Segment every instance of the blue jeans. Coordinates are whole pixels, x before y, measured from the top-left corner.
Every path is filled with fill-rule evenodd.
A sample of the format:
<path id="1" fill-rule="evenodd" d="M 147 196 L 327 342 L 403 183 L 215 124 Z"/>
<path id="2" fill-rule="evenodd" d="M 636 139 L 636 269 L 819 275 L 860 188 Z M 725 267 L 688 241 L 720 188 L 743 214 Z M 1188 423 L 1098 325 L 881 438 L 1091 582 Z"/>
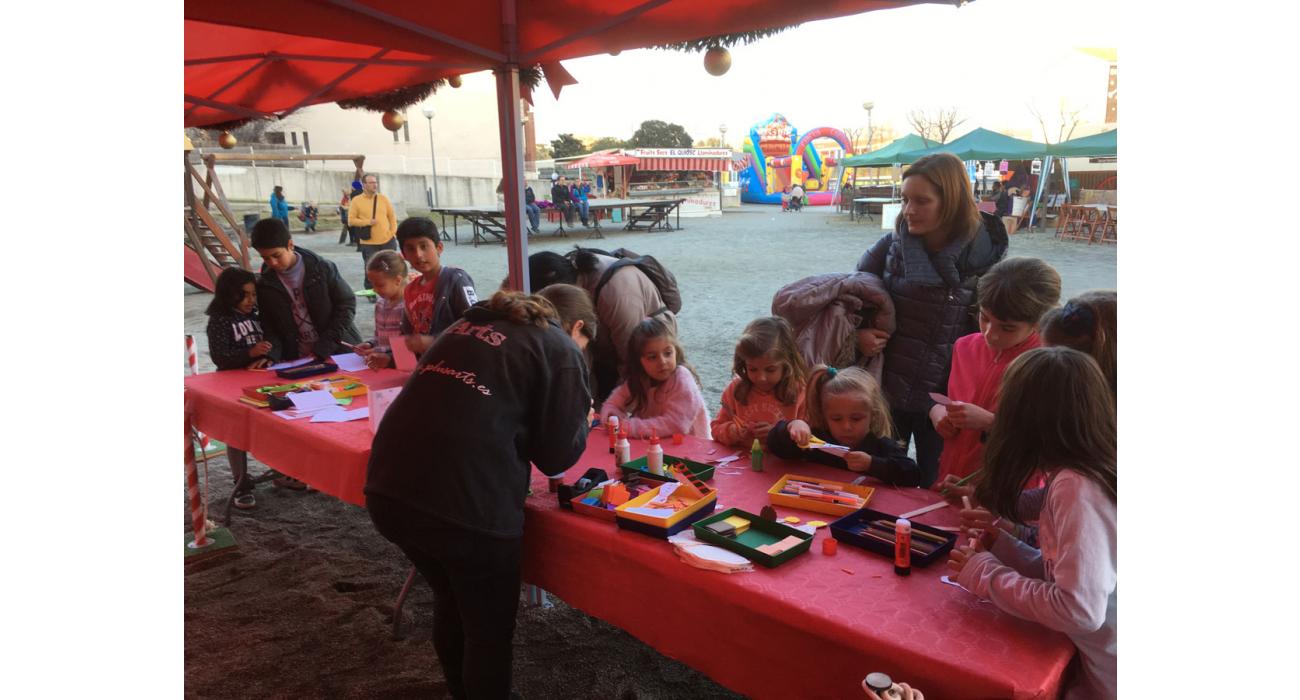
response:
<path id="1" fill-rule="evenodd" d="M 587 225 L 589 213 L 589 202 L 586 200 L 578 200 L 576 204 L 578 209 L 581 220 L 584 225 Z"/>
<path id="2" fill-rule="evenodd" d="M 530 223 L 530 228 L 535 231 L 539 229 L 540 223 L 540 208 L 534 203 L 526 203 L 525 207 L 528 219 Z"/>

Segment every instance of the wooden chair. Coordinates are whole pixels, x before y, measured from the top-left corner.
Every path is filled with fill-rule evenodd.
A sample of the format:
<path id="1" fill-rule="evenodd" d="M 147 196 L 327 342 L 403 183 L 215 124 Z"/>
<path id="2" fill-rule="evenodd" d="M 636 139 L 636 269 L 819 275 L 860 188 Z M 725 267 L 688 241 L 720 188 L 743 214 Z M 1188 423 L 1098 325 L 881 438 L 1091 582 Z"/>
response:
<path id="1" fill-rule="evenodd" d="M 1062 217 L 1063 227 L 1058 236 L 1061 240 L 1086 240 L 1091 242 L 1092 231 L 1087 222 L 1088 212 L 1097 213 L 1096 209 L 1082 205 L 1063 205 L 1062 210 Z"/>
<path id="2" fill-rule="evenodd" d="M 1102 231 L 1099 240 L 1103 243 L 1117 244 L 1117 206 L 1108 206 L 1102 226 Z"/>

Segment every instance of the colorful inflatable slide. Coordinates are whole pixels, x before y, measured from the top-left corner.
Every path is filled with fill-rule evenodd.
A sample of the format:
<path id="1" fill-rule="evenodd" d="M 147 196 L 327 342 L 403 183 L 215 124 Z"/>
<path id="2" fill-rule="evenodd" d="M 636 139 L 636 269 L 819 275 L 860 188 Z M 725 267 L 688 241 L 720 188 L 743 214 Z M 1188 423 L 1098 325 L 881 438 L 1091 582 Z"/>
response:
<path id="1" fill-rule="evenodd" d="M 740 174 L 741 201 L 748 203 L 780 204 L 781 194 L 787 186 L 802 184 L 806 192 L 808 203 L 814 205 L 831 205 L 838 192 L 838 167 L 833 158 L 823 158 L 812 144 L 817 139 L 830 139 L 837 143 L 844 153 L 851 153 L 848 138 L 841 130 L 827 127 L 815 128 L 801 135 L 781 114 L 773 114 L 769 119 L 753 126 L 742 147 L 749 158 L 751 165 Z"/>

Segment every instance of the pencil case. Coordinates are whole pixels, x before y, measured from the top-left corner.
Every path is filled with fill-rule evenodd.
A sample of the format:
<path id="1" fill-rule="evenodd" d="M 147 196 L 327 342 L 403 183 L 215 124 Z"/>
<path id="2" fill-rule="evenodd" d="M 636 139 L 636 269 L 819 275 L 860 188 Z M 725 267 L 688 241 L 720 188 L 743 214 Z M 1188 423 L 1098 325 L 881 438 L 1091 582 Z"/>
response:
<path id="1" fill-rule="evenodd" d="M 337 372 L 339 368 L 335 363 L 328 361 L 322 361 L 314 363 L 275 371 L 278 377 L 290 379 L 298 379 L 333 372 Z"/>
<path id="2" fill-rule="evenodd" d="M 893 537 L 882 530 L 869 528 L 868 524 L 882 519 L 892 525 L 898 516 L 865 508 L 853 512 L 829 524 L 831 535 L 837 540 L 893 559 L 895 554 Z M 913 548 L 911 559 L 912 566 L 923 567 L 944 556 L 954 547 L 958 535 L 913 521 L 911 525 L 913 545 L 922 542 L 929 553 L 922 553 Z"/>

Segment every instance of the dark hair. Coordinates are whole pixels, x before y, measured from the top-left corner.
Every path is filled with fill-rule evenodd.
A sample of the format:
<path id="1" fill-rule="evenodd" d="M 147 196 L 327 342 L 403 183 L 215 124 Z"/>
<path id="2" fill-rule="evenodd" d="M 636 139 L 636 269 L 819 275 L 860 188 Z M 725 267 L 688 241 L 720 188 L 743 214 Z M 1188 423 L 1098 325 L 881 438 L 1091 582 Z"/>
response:
<path id="1" fill-rule="evenodd" d="M 550 320 L 559 320 L 555 309 L 547 299 L 541 297 L 508 290 L 498 290 L 487 303 L 488 309 L 505 314 L 510 322 L 520 325 L 530 325 L 545 328 Z"/>
<path id="2" fill-rule="evenodd" d="M 1064 346 L 1086 353 L 1096 360 L 1108 382 L 1113 396 L 1117 396 L 1117 293 L 1112 290 L 1086 292 L 1069 300 L 1063 308 L 1050 311 L 1039 322 L 1044 344 L 1054 346 Z"/>
<path id="3" fill-rule="evenodd" d="M 280 185 L 275 185 L 273 188 L 273 194 L 283 197 L 283 187 Z"/>
<path id="4" fill-rule="evenodd" d="M 773 393 L 781 404 L 792 404 L 797 401 L 805 383 L 807 372 L 806 364 L 795 342 L 792 327 L 783 317 L 762 317 L 749 322 L 736 345 L 733 360 L 733 371 L 740 380 L 735 392 L 735 397 L 740 404 L 747 404 L 748 395 L 753 386 L 747 375 L 747 361 L 772 356 L 783 367 L 783 377 L 774 388 Z"/>
<path id="5" fill-rule="evenodd" d="M 568 334 L 577 320 L 585 322 L 580 332 L 590 341 L 594 341 L 597 335 L 598 321 L 590 298 L 585 291 L 578 287 L 568 284 L 551 284 L 537 292 L 537 296 L 547 299 L 554 307 L 558 314 L 561 326 Z"/>
<path id="6" fill-rule="evenodd" d="M 1036 324 L 1045 312 L 1056 306 L 1060 299 L 1061 287 L 1061 276 L 1052 266 L 1037 258 L 1015 257 L 1001 260 L 979 278 L 977 285 L 978 306 L 1002 321 Z"/>
<path id="7" fill-rule="evenodd" d="M 825 365 L 819 365 L 810 372 L 805 397 L 805 410 L 809 426 L 816 430 L 827 430 L 829 426 L 825 418 L 822 406 L 823 397 L 849 395 L 859 397 L 866 403 L 871 415 L 867 433 L 875 437 L 892 436 L 893 426 L 889 406 L 879 383 L 869 372 L 859 367 L 849 367 L 842 370 L 836 370 Z"/>
<path id="8" fill-rule="evenodd" d="M 241 268 L 226 268 L 219 275 L 216 281 L 214 297 L 206 308 L 206 315 L 228 314 L 233 313 L 235 305 L 242 301 L 244 293 L 243 286 L 249 283 L 256 283 L 256 276 L 251 272 Z"/>
<path id="9" fill-rule="evenodd" d="M 925 179 L 935 190 L 940 202 L 937 230 L 945 232 L 947 244 L 960 239 L 967 239 L 975 234 L 981 222 L 980 212 L 972 194 L 968 174 L 964 163 L 952 153 L 942 152 L 920 158 L 903 172 L 903 180 L 915 176 Z M 900 212 L 898 219 L 902 221 L 904 215 Z"/>
<path id="10" fill-rule="evenodd" d="M 260 220 L 253 226 L 250 237 L 252 247 L 259 250 L 266 249 L 282 248 L 287 247 L 291 238 L 289 230 L 282 220 L 272 218 L 265 218 Z"/>
<path id="11" fill-rule="evenodd" d="M 359 181 L 364 185 L 365 179 L 369 177 L 374 177 L 378 182 L 378 176 L 374 173 L 367 172 L 362 175 Z"/>
<path id="12" fill-rule="evenodd" d="M 431 239 L 437 247 L 442 248 L 442 242 L 436 224 L 430 219 L 426 217 L 412 217 L 405 218 L 397 227 L 396 236 L 400 246 L 411 240 L 422 237 Z"/>
<path id="13" fill-rule="evenodd" d="M 1089 355 L 1066 347 L 1042 347 L 1028 351 L 1012 362 L 1002 378 L 997 412 L 984 450 L 982 475 L 974 493 L 980 502 L 995 512 L 1023 525 L 1026 519 L 1018 511 L 1019 496 L 1039 471 L 1069 468 L 1096 482 L 1114 503 L 1117 498 L 1116 448 L 1117 432 L 1115 404 L 1099 366 Z"/>
<path id="14" fill-rule="evenodd" d="M 688 368 L 698 384 L 701 382 L 695 370 L 686 360 L 682 346 L 666 322 L 657 317 L 651 317 L 643 320 L 634 328 L 628 339 L 625 374 L 631 398 L 629 409 L 632 414 L 648 403 L 650 385 L 652 381 L 645 371 L 640 359 L 644 346 L 653 339 L 664 338 L 673 346 L 676 357 L 676 365 Z"/>
<path id="15" fill-rule="evenodd" d="M 542 290 L 550 285 L 559 283 L 573 285 L 577 280 L 577 271 L 573 263 L 567 257 L 551 251 L 542 251 L 530 255 L 528 261 L 530 286 L 532 290 Z"/>
<path id="16" fill-rule="evenodd" d="M 408 274 L 408 266 L 401 254 L 393 250 L 382 250 L 375 253 L 366 265 L 366 271 L 372 271 L 381 272 L 391 277 L 404 280 Z"/>

